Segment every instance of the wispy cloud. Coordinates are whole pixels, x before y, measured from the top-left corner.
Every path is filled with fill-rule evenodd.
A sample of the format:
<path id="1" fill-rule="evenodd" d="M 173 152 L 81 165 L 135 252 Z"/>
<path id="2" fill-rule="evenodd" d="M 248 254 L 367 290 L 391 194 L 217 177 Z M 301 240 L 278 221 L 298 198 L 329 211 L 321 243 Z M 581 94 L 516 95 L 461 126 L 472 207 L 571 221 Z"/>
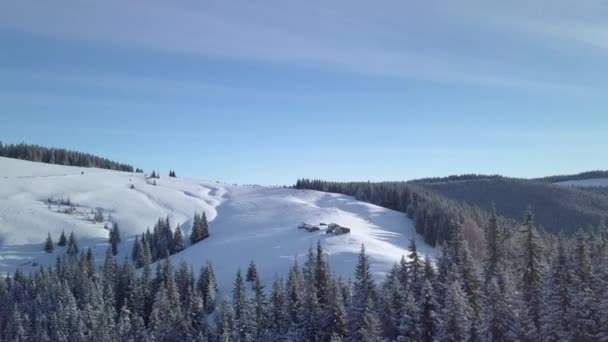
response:
<path id="1" fill-rule="evenodd" d="M 592 0 L 582 2 L 541 0 L 532 3 L 518 0 L 500 3 L 477 1 L 450 2 L 440 1 L 315 1 L 299 2 L 271 0 L 261 2 L 241 1 L 163 1 L 149 0 L 84 2 L 73 0 L 46 2 L 23 0 L 0 3 L 0 28 L 47 36 L 57 39 L 117 45 L 123 48 L 147 49 L 179 54 L 216 56 L 243 60 L 311 66 L 358 73 L 442 82 L 518 88 L 528 90 L 573 93 L 584 93 L 594 88 L 606 88 L 606 82 L 597 79 L 589 64 L 600 63 L 606 69 L 608 63 L 600 61 L 608 51 L 608 10 L 604 1 Z"/>

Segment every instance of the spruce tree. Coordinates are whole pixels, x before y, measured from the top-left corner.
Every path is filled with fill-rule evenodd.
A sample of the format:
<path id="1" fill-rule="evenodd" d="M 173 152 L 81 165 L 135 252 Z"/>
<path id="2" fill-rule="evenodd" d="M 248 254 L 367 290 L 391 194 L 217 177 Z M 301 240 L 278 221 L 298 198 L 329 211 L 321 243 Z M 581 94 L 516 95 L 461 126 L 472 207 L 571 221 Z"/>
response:
<path id="1" fill-rule="evenodd" d="M 237 273 L 235 280 L 233 294 L 233 302 L 232 300 L 234 314 L 234 318 L 236 331 L 240 340 L 252 340 L 253 336 L 253 323 L 252 321 L 250 304 L 246 294 L 246 289 L 240 269 Z"/>
<path id="2" fill-rule="evenodd" d="M 277 338 L 285 334 L 289 323 L 289 319 L 287 309 L 287 296 L 282 278 L 279 274 L 275 274 L 274 280 L 272 286 L 270 297 L 269 320 L 271 324 L 271 333 Z"/>
<path id="3" fill-rule="evenodd" d="M 255 282 L 255 281 L 258 277 L 256 266 L 253 260 L 252 260 L 249 265 L 247 270 L 246 277 L 246 281 L 249 282 Z"/>
<path id="4" fill-rule="evenodd" d="M 117 255 L 118 253 L 118 245 L 121 241 L 120 231 L 117 223 L 113 223 L 112 229 L 110 230 L 109 237 L 109 241 L 113 255 Z"/>
<path id="5" fill-rule="evenodd" d="M 172 254 L 174 254 L 180 252 L 185 249 L 184 240 L 181 228 L 182 227 L 178 224 L 176 228 L 175 229 L 172 242 L 173 242 L 172 250 Z"/>
<path id="6" fill-rule="evenodd" d="M 425 280 L 422 288 L 421 297 L 419 305 L 419 331 L 421 331 L 421 341 L 430 342 L 436 341 L 439 335 L 439 330 L 442 324 L 440 319 L 438 306 L 431 283 L 427 280 Z"/>
<path id="7" fill-rule="evenodd" d="M 415 238 L 412 238 L 408 247 L 408 257 L 409 261 L 407 261 L 408 279 L 409 277 L 410 287 L 413 292 L 415 298 L 417 299 L 421 296 L 421 292 L 424 281 L 424 264 L 418 253 Z"/>
<path id="8" fill-rule="evenodd" d="M 66 253 L 70 256 L 74 257 L 79 253 L 79 249 L 77 240 L 75 235 L 72 231 L 69 236 L 68 243 L 68 247 Z"/>
<path id="9" fill-rule="evenodd" d="M 201 220 L 201 241 L 209 236 L 209 228 L 207 219 L 206 214 L 207 213 L 203 212 Z"/>
<path id="10" fill-rule="evenodd" d="M 44 246 L 44 251 L 47 253 L 52 253 L 54 250 L 54 246 L 53 241 L 51 237 L 50 233 L 48 233 Z"/>
<path id="11" fill-rule="evenodd" d="M 351 307 L 347 325 L 348 327 L 348 334 L 349 340 L 359 340 L 362 338 L 361 334 L 361 330 L 364 324 L 365 317 L 368 306 L 374 306 L 376 297 L 374 280 L 371 272 L 371 268 L 369 258 L 365 251 L 365 247 L 362 245 L 355 271 L 355 280 L 353 286 L 353 291 Z"/>
<path id="12" fill-rule="evenodd" d="M 210 314 L 214 310 L 215 306 L 215 295 L 217 291 L 217 286 L 215 278 L 215 273 L 212 264 L 208 261 L 207 264 L 202 266 L 198 282 L 197 283 L 203 302 L 203 306 L 206 313 Z"/>
<path id="13" fill-rule="evenodd" d="M 190 240 L 191 244 L 194 244 L 198 242 L 202 239 L 202 229 L 201 224 L 202 226 L 201 217 L 197 214 L 199 213 L 195 212 L 192 224 L 192 227 L 190 236 Z"/>
<path id="14" fill-rule="evenodd" d="M 484 340 L 493 341 L 511 341 L 517 339 L 517 330 L 514 323 L 516 320 L 516 314 L 513 308 L 512 298 L 512 294 L 508 285 L 502 289 L 495 277 L 493 280 L 486 284 L 486 297 L 484 302 L 483 319 L 481 326 L 481 334 Z"/>
<path id="15" fill-rule="evenodd" d="M 519 271 L 521 281 L 522 297 L 524 305 L 524 312 L 522 318 L 525 324 L 524 331 L 526 339 L 535 340 L 540 340 L 540 330 L 542 310 L 543 269 L 542 258 L 542 246 L 534 224 L 532 213 L 528 211 L 520 232 L 521 236 L 520 244 L 522 265 Z"/>
<path id="16" fill-rule="evenodd" d="M 573 279 L 574 277 L 572 269 L 564 244 L 563 238 L 560 236 L 557 242 L 557 250 L 552 259 L 547 276 L 549 281 L 545 282 L 544 295 L 543 315 L 541 324 L 542 336 L 549 340 L 558 340 L 562 339 L 569 340 L 572 338 L 573 305 Z"/>
<path id="17" fill-rule="evenodd" d="M 63 247 L 67 245 L 67 239 L 65 235 L 65 231 L 64 233 L 63 229 L 59 239 L 57 246 Z"/>
<path id="18" fill-rule="evenodd" d="M 448 288 L 442 312 L 442 316 L 443 324 L 441 328 L 441 341 L 468 341 L 471 324 L 471 311 L 465 294 L 459 281 L 455 279 Z"/>
<path id="19" fill-rule="evenodd" d="M 502 277 L 505 265 L 505 254 L 503 241 L 502 230 L 499 225 L 495 208 L 492 208 L 491 216 L 485 231 L 486 254 L 484 260 L 483 275 L 484 273 L 484 282 L 489 282 L 493 278 Z"/>

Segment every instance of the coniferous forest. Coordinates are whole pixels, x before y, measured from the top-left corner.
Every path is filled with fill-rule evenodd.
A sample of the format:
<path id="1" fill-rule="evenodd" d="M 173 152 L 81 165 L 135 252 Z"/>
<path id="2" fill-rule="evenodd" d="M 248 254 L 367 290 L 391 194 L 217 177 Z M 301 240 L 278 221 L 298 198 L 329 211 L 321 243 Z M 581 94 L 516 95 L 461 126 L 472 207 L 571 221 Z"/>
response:
<path id="1" fill-rule="evenodd" d="M 87 167 L 92 167 L 122 171 L 133 172 L 134 170 L 133 166 L 126 164 L 113 161 L 109 159 L 86 153 L 59 148 L 50 148 L 38 145 L 27 144 L 23 143 L 3 145 L 0 140 L 0 157 L 4 157 L 44 163 L 70 166 Z"/>
<path id="2" fill-rule="evenodd" d="M 231 292 L 218 292 L 213 265 L 208 263 L 195 273 L 185 261 L 175 268 L 168 258 L 152 267 L 152 251 L 143 251 L 140 270 L 129 259 L 119 263 L 109 245 L 105 261 L 99 269 L 95 267 L 90 250 L 70 254 L 58 259 L 54 267 L 39 269 L 28 274 L 18 272 L 0 280 L 0 340 L 7 341 L 523 341 L 600 341 L 608 339 L 608 232 L 605 226 L 598 232 L 579 232 L 572 237 L 539 235 L 532 212 L 528 212 L 511 239 L 517 239 L 516 248 L 506 242 L 505 229 L 493 213 L 484 225 L 485 254 L 479 260 L 473 257 L 464 235 L 462 223 L 454 225 L 453 238 L 440 244 L 437 259 L 422 259 L 413 240 L 408 247 L 408 254 L 379 280 L 372 273 L 370 262 L 363 245 L 351 278 L 343 279 L 333 273 L 320 244 L 313 246 L 303 260 L 296 260 L 287 275 L 259 275 L 252 261 L 247 272 L 236 270 Z M 160 234 L 170 225 L 160 219 L 155 230 Z M 139 248 L 148 249 L 150 245 L 139 240 Z"/>

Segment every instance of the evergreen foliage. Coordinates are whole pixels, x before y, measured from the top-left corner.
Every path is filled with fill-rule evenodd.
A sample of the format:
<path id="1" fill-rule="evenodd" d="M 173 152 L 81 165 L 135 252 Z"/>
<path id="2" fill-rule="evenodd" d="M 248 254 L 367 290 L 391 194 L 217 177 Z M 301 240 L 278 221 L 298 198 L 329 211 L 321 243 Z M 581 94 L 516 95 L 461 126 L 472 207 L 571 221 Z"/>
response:
<path id="1" fill-rule="evenodd" d="M 96 269 L 91 250 L 80 253 L 73 232 L 67 240 L 67 255 L 60 255 L 54 268 L 37 268 L 28 274 L 18 271 L 8 277 L 0 277 L 0 341 L 408 341 L 607 341 L 608 337 L 606 305 L 608 301 L 608 242 L 604 226 L 595 233 L 580 232 L 573 238 L 536 235 L 532 213 L 528 213 L 518 235 L 519 252 L 509 261 L 502 252 L 507 242 L 497 232 L 493 218 L 488 220 L 485 254 L 480 265 L 471 257 L 458 224 L 452 224 L 455 236 L 443 245 L 435 262 L 420 257 L 413 238 L 407 255 L 382 279 L 373 276 L 367 250 L 362 246 L 351 283 L 346 283 L 332 271 L 320 243 L 308 253 L 302 267 L 296 258 L 285 279 L 276 274 L 269 289 L 257 271 L 236 272 L 231 300 L 219 299 L 214 269 L 211 263 L 203 264 L 196 279 L 190 266 L 183 261 L 175 270 L 171 261 L 158 262 L 155 276 L 151 271 L 152 260 L 175 249 L 176 235 L 171 229 L 169 219 L 159 219 L 154 229 L 135 238 L 131 261 L 118 264 L 110 244 L 101 270 Z M 246 277 L 251 280 L 251 290 L 247 288 Z"/>
<path id="2" fill-rule="evenodd" d="M 65 231 L 64 233 L 63 229 L 59 239 L 57 246 L 63 247 L 67 245 L 67 239 L 65 235 Z"/>
<path id="3" fill-rule="evenodd" d="M 134 172 L 133 166 L 127 164 L 115 162 L 105 158 L 86 153 L 57 148 L 49 148 L 37 145 L 21 143 L 4 145 L 0 141 L 0 157 L 4 157 L 52 164 L 83 167 L 91 167 L 115 170 L 119 171 Z"/>
<path id="4" fill-rule="evenodd" d="M 208 222 L 204 211 L 201 216 L 195 211 L 190 238 L 191 245 L 203 240 L 209 236 L 209 229 Z"/>
<path id="5" fill-rule="evenodd" d="M 47 253 L 52 253 L 54 250 L 54 244 L 50 234 L 50 232 L 47 236 L 47 237 L 44 244 L 44 251 Z"/>
<path id="6" fill-rule="evenodd" d="M 109 241 L 113 255 L 117 255 L 118 253 L 118 245 L 121 241 L 121 237 L 119 228 L 117 223 L 113 223 L 111 230 L 110 228 L 109 237 Z"/>

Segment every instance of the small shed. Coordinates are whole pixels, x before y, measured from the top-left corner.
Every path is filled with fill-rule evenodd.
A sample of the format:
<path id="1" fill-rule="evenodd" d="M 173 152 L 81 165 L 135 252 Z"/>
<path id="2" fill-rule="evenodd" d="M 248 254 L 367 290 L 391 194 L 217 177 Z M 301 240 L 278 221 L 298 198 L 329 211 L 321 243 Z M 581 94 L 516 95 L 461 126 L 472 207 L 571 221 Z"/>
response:
<path id="1" fill-rule="evenodd" d="M 334 223 L 330 223 L 328 226 L 328 228 L 326 234 L 330 234 L 341 235 L 350 233 L 350 228 L 340 226 L 340 225 Z"/>

